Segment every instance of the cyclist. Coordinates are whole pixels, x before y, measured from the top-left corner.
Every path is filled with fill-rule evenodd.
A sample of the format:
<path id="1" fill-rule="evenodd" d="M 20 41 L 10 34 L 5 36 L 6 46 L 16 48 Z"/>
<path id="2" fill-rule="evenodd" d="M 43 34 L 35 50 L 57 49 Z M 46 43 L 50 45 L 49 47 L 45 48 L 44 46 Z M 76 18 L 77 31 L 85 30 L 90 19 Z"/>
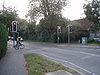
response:
<path id="1" fill-rule="evenodd" d="M 21 45 L 21 37 L 18 37 L 16 43 L 17 41 L 17 45 Z"/>
<path id="2" fill-rule="evenodd" d="M 16 49 L 23 49 L 25 46 L 20 42 L 24 40 L 20 37 L 17 37 L 16 42 L 17 44 L 13 47 Z"/>

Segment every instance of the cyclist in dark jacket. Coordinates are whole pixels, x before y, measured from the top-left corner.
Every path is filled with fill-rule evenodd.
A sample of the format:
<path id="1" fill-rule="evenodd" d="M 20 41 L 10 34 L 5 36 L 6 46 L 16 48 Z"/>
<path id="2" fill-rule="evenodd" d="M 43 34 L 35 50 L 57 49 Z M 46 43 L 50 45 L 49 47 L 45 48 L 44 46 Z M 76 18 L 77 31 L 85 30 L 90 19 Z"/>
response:
<path id="1" fill-rule="evenodd" d="M 21 45 L 21 37 L 18 37 L 16 43 L 17 41 L 17 46 L 18 44 Z"/>

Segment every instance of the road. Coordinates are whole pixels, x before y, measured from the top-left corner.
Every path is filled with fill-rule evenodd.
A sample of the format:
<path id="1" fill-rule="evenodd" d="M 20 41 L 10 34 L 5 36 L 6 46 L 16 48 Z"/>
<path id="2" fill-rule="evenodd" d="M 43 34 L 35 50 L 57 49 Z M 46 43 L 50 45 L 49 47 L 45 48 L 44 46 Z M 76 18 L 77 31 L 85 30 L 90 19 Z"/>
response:
<path id="1" fill-rule="evenodd" d="M 55 45 L 47 44 L 35 43 L 29 42 L 31 43 L 27 43 L 25 44 L 29 47 L 28 51 L 31 52 L 37 53 L 42 55 L 48 58 L 61 63 L 66 66 L 72 67 L 73 68 L 79 71 L 80 72 L 84 73 L 86 75 L 100 75 L 100 46 L 96 46 L 82 45 Z"/>
<path id="2" fill-rule="evenodd" d="M 100 75 L 100 46 L 96 46 L 80 45 L 71 45 L 65 44 L 61 45 L 57 44 L 47 44 L 32 42 L 24 42 L 25 48 L 26 49 L 20 50 L 8 50 L 7 54 L 6 55 L 0 62 L 0 75 L 27 75 L 26 71 L 25 70 L 25 66 L 22 65 L 25 65 L 25 60 L 23 56 L 23 54 L 30 53 L 36 53 L 43 56 L 47 57 L 47 58 L 58 62 L 66 66 L 68 66 L 84 74 L 85 75 Z"/>

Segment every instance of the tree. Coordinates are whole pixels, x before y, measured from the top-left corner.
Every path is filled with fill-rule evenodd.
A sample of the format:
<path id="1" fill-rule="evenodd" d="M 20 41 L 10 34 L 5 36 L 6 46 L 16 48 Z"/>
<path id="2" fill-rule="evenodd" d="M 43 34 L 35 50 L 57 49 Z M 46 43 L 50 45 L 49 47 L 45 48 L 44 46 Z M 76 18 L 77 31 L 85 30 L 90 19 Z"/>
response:
<path id="1" fill-rule="evenodd" d="M 53 15 L 53 14 L 49 16 L 40 20 L 39 24 L 42 29 L 47 29 L 49 33 L 50 34 L 54 33 L 56 31 L 57 25 L 63 26 L 63 24 L 64 26 L 67 21 L 64 17 L 63 19 L 62 16 L 57 15 Z"/>
<path id="2" fill-rule="evenodd" d="M 0 21 L 5 24 L 9 26 L 13 20 L 15 20 L 17 17 L 17 11 L 14 9 L 10 7 L 6 8 L 5 6 L 5 10 L 0 10 Z"/>
<path id="3" fill-rule="evenodd" d="M 10 25 L 13 19 L 14 20 L 15 20 L 17 16 L 16 11 L 9 7 L 7 9 L 6 6 L 4 10 L 0 10 L 0 58 L 4 56 L 6 54 L 7 48 L 7 43 L 8 33 L 7 35 L 8 31 L 8 28 Z"/>
<path id="4" fill-rule="evenodd" d="M 25 32 L 27 32 L 25 34 L 28 40 L 36 40 L 37 39 L 37 35 L 35 30 L 36 30 L 34 22 L 33 24 L 28 24 L 28 25 Z"/>
<path id="5" fill-rule="evenodd" d="M 4 24 L 0 22 L 0 58 L 4 56 L 6 54 L 7 48 L 7 26 Z"/>
<path id="6" fill-rule="evenodd" d="M 61 9 L 62 11 L 63 7 L 67 5 L 67 0 L 30 0 L 30 7 L 29 5 L 30 9 L 29 14 L 28 14 L 31 18 L 33 20 L 42 15 L 44 18 L 50 16 L 48 15 L 55 14 L 53 15 L 57 14 L 61 14 Z"/>
<path id="7" fill-rule="evenodd" d="M 40 29 L 41 31 L 45 30 L 47 31 L 49 36 L 49 40 L 55 39 L 54 40 L 56 43 L 57 31 L 57 26 L 60 25 L 62 29 L 66 28 L 67 21 L 68 20 L 62 17 L 63 16 L 55 15 L 51 15 L 47 17 L 41 20 L 40 19 L 39 27 L 40 25 Z M 44 31 L 44 32 L 45 32 L 46 31 Z M 45 35 L 45 37 L 46 37 L 46 36 Z"/>
<path id="8" fill-rule="evenodd" d="M 11 35 L 10 30 L 10 28 L 12 21 L 17 20 L 15 19 L 19 16 L 17 16 L 17 11 L 14 9 L 10 7 L 4 7 L 5 9 L 4 10 L 0 10 L 0 22 L 7 26 L 7 28 L 9 28 L 8 36 L 9 35 Z"/>
<path id="9" fill-rule="evenodd" d="M 70 32 L 71 37 L 70 35 L 71 39 L 71 40 L 75 41 L 79 40 L 82 36 L 80 35 L 84 35 L 82 34 L 84 33 L 79 31 L 82 29 L 83 25 L 76 21 L 69 21 L 68 24 L 73 26 L 71 28 L 71 34 Z"/>
<path id="10" fill-rule="evenodd" d="M 26 30 L 27 32 L 26 28 L 27 29 L 29 24 L 28 23 L 27 21 L 23 19 L 17 18 L 18 23 L 17 27 L 19 28 L 17 28 L 19 33 L 19 36 L 23 37 L 23 39 L 27 39 L 27 38 L 26 35 L 27 37 Z"/>
<path id="11" fill-rule="evenodd" d="M 33 20 L 33 22 L 41 16 L 44 17 L 40 20 L 39 25 L 36 26 L 35 32 L 36 36 L 39 41 L 41 40 L 42 41 L 48 41 L 52 40 L 53 37 L 56 41 L 56 35 L 57 25 L 59 25 L 63 27 L 61 28 L 65 27 L 65 26 L 67 22 L 67 21 L 66 19 L 62 17 L 61 11 L 63 8 L 63 7 L 67 5 L 67 0 L 30 0 L 30 7 L 29 5 L 30 9 L 28 16 L 29 15 L 32 23 Z M 46 35 L 48 36 L 45 36 Z"/>
<path id="12" fill-rule="evenodd" d="M 99 30 L 100 28 L 100 22 L 98 18 L 99 16 L 100 18 L 100 1 L 98 0 L 93 0 L 90 4 L 90 2 L 84 6 L 84 11 L 86 15 L 86 18 L 93 22 L 94 24 L 92 26 L 92 30 L 95 31 Z"/>

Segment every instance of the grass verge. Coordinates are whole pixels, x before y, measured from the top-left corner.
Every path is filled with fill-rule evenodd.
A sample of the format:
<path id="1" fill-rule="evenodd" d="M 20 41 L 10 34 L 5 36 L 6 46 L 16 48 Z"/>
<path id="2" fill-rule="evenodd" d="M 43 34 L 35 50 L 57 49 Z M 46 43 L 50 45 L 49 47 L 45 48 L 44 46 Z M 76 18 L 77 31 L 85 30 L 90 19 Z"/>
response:
<path id="1" fill-rule="evenodd" d="M 74 75 L 81 75 L 81 74 L 74 70 L 69 68 L 70 67 L 66 67 L 59 63 L 49 60 L 46 58 L 42 56 L 37 55 L 37 54 L 32 53 L 30 54 L 24 54 L 25 59 L 27 63 L 26 66 L 26 67 L 28 71 L 28 75 L 44 75 L 49 72 L 53 72 L 59 70 L 64 70 L 69 72 L 73 74 Z"/>
<path id="2" fill-rule="evenodd" d="M 95 45 L 99 46 L 100 44 L 99 42 L 99 44 L 95 43 L 89 43 L 86 45 L 94 45 L 95 47 Z"/>

